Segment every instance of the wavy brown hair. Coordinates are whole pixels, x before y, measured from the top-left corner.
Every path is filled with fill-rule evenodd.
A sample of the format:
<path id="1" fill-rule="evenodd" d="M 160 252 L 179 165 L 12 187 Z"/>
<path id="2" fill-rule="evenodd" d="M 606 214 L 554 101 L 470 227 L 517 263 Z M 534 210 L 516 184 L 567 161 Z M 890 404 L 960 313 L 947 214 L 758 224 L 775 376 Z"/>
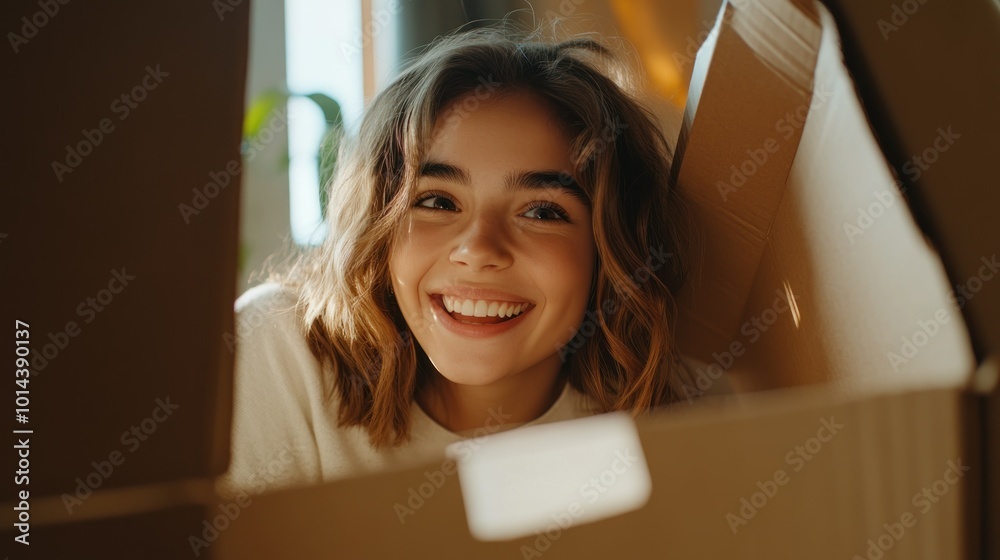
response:
<path id="1" fill-rule="evenodd" d="M 590 198 L 597 255 L 588 313 L 575 338 L 560 351 L 568 381 L 604 411 L 623 410 L 638 414 L 681 399 L 683 368 L 674 341 L 676 310 L 673 296 L 687 272 L 681 249 L 687 235 L 682 204 L 669 176 L 670 149 L 652 113 L 638 101 L 626 67 L 603 44 L 585 37 L 555 43 L 499 27 L 460 32 L 435 41 L 372 101 L 362 120 L 359 133 L 341 150 L 340 164 L 329 186 L 330 233 L 323 245 L 302 256 L 283 281 L 298 290 L 311 350 L 329 371 L 329 398 L 337 400 L 340 425 L 364 427 L 373 446 L 396 445 L 409 438 L 410 410 L 416 393 L 434 372 L 392 298 L 388 264 L 398 225 L 410 208 L 422 157 L 440 117 L 445 127 L 496 95 L 528 89 L 549 101 L 572 138 L 575 179 Z"/>

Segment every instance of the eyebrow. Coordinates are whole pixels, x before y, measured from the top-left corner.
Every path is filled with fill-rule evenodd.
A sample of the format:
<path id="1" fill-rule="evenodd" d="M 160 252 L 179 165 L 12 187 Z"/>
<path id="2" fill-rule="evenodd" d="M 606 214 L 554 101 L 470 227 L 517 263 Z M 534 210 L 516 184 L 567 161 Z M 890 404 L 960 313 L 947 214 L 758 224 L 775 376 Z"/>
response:
<path id="1" fill-rule="evenodd" d="M 553 189 L 563 191 L 579 200 L 589 208 L 590 204 L 589 198 L 573 177 L 563 172 L 548 170 L 511 172 L 504 179 L 504 192 L 526 189 L 531 190 L 546 190 Z M 420 176 L 440 179 L 470 186 L 472 182 L 470 173 L 464 168 L 442 162 L 428 161 L 421 165 Z"/>

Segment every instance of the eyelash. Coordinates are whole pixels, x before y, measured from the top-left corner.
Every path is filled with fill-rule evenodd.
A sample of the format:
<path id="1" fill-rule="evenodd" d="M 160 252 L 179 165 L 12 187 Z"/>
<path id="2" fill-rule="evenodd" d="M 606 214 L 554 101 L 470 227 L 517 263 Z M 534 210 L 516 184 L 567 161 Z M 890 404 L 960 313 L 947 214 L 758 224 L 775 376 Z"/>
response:
<path id="1" fill-rule="evenodd" d="M 545 209 L 553 212 L 560 218 L 548 220 L 536 220 L 539 221 L 564 221 L 571 224 L 569 216 L 564 209 L 557 204 L 549 201 L 536 201 L 529 204 L 527 211 L 538 209 Z M 415 208 L 432 211 L 454 211 L 438 208 L 434 208 L 422 206 L 422 203 L 435 198 L 443 198 L 449 200 L 452 204 L 457 206 L 455 199 L 446 193 L 437 191 L 427 191 L 418 196 L 414 203 Z"/>
<path id="2" fill-rule="evenodd" d="M 558 215 L 560 220 L 567 222 L 571 222 L 571 221 L 567 213 L 558 205 L 549 201 L 537 201 L 530 204 L 528 210 L 541 209 L 546 209 L 551 211 Z M 548 221 L 557 221 L 555 220 L 545 220 Z"/>
<path id="3" fill-rule="evenodd" d="M 414 203 L 414 207 L 421 208 L 434 211 L 443 209 L 425 207 L 421 206 L 423 202 L 435 198 L 443 198 L 448 200 L 457 206 L 456 202 L 453 197 L 452 197 L 446 193 L 435 191 L 426 191 L 417 197 L 416 201 Z"/>

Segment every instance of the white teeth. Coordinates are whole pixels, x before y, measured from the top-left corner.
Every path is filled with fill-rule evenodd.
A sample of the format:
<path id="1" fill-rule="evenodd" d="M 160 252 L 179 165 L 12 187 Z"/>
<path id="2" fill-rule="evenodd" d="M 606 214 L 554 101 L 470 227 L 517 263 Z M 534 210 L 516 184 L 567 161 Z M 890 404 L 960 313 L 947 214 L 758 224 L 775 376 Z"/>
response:
<path id="1" fill-rule="evenodd" d="M 462 299 L 451 296 L 442 296 L 443 305 L 448 312 L 454 312 L 465 316 L 484 317 L 511 317 L 517 315 L 527 308 L 527 303 L 514 304 L 516 303 L 485 300 L 478 300 Z"/>
<path id="2" fill-rule="evenodd" d="M 474 312 L 475 317 L 486 317 L 489 305 L 487 301 L 483 300 L 478 300 L 475 305 Z"/>

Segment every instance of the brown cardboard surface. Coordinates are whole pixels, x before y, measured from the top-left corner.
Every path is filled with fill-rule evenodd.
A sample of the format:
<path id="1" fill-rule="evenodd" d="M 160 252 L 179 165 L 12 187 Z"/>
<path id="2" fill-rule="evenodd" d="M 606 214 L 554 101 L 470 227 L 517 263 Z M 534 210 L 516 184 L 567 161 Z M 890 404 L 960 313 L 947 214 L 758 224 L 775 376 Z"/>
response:
<path id="1" fill-rule="evenodd" d="M 993 394 L 984 397 L 985 484 L 990 505 L 983 514 L 984 557 L 1000 559 L 1000 393 L 995 386 L 997 353 L 1000 349 L 1000 283 L 996 283 L 1000 222 L 996 217 L 1000 202 L 1000 190 L 996 189 L 995 155 L 1000 149 L 1000 113 L 995 106 L 1000 94 L 1000 71 L 994 61 L 1000 60 L 1000 22 L 994 2 L 906 2 L 841 0 L 828 2 L 843 33 L 845 56 L 882 147 L 908 191 L 908 199 L 919 224 L 933 238 L 960 298 L 961 307 L 980 358 L 993 358 L 979 369 L 979 385 L 986 387 L 993 383 Z M 944 143 L 939 140 L 939 130 L 950 130 L 956 142 Z"/>
<path id="2" fill-rule="evenodd" d="M 841 58 L 835 27 L 824 9 L 824 41 L 816 67 L 814 101 L 780 206 L 775 215 L 767 245 L 743 314 L 743 324 L 767 313 L 779 293 L 790 300 L 790 312 L 778 312 L 774 325 L 765 329 L 750 328 L 751 336 L 759 332 L 758 344 L 748 343 L 747 358 L 738 364 L 735 383 L 742 388 L 771 388 L 836 379 L 858 388 L 882 382 L 898 388 L 925 384 L 962 385 L 975 367 L 970 344 L 959 310 L 949 297 L 949 284 L 937 253 L 926 242 L 911 216 L 866 121 Z"/>
<path id="3" fill-rule="evenodd" d="M 279 558 L 293 550 L 299 558 L 536 558 L 840 558 L 865 557 L 869 539 L 877 540 L 902 519 L 909 524 L 898 536 L 881 539 L 891 552 L 886 558 L 963 558 L 969 549 L 967 529 L 977 513 L 962 502 L 978 491 L 960 465 L 975 464 L 963 436 L 970 413 L 958 392 L 945 389 L 858 398 L 812 388 L 749 395 L 741 407 L 706 407 L 642 421 L 638 425 L 653 481 L 653 495 L 647 507 L 609 520 L 502 543 L 478 543 L 468 535 L 457 477 L 450 476 L 424 500 L 407 502 L 442 464 L 255 496 L 213 546 L 221 559 Z M 400 523 L 395 507 L 408 503 L 415 510 Z M 944 478 L 933 498 L 914 497 Z M 760 507 L 739 512 L 744 500 L 754 500 Z M 955 466 L 966 476 L 946 475 Z M 730 523 L 729 513 L 747 522 Z"/>
<path id="4" fill-rule="evenodd" d="M 200 560 L 211 560 L 216 557 L 210 546 L 202 547 L 196 541 L 194 548 L 188 539 L 199 537 L 204 529 L 203 524 L 216 513 L 201 505 L 186 505 L 125 516 L 48 526 L 32 529 L 29 547 L 15 544 L 7 548 L 12 552 L 11 558 L 44 559 L 63 558 L 67 559 L 150 560 L 173 560 L 196 557 Z M 7 532 L 4 537 L 12 536 Z"/>
<path id="5" fill-rule="evenodd" d="M 920 225 L 931 235 L 954 282 L 962 286 L 963 310 L 979 339 L 982 356 L 1000 350 L 1000 285 L 995 280 L 1000 241 L 1000 221 L 997 216 L 1000 200 L 995 168 L 999 144 L 1000 114 L 995 103 L 1000 94 L 1000 43 L 996 40 L 1000 27 L 996 3 L 985 0 L 960 2 L 831 0 L 845 37 L 845 51 L 873 124 L 880 130 L 880 142 L 907 188 L 907 194 Z M 946 131 L 949 142 L 938 140 Z"/>
<path id="6" fill-rule="evenodd" d="M 884 383 L 913 386 L 930 384 L 961 385 L 974 366 L 967 332 L 949 295 L 948 281 L 937 255 L 927 244 L 912 219 L 868 125 L 842 61 L 836 27 L 824 8 L 780 2 L 726 4 L 714 49 L 700 53 L 709 63 L 686 115 L 688 129 L 681 140 L 678 184 L 691 201 L 704 241 L 696 256 L 700 261 L 682 295 L 681 344 L 688 353 L 733 373 L 733 384 L 742 391 L 838 380 L 857 388 Z M 740 168 L 754 172 L 738 187 L 733 180 Z"/>
<path id="7" fill-rule="evenodd" d="M 799 12 L 783 1 L 726 4 L 714 39 L 710 37 L 698 56 L 682 135 L 677 147 L 678 185 L 690 203 L 691 213 L 702 242 L 693 248 L 695 264 L 679 298 L 682 320 L 677 332 L 683 352 L 709 362 L 712 352 L 726 347 L 739 327 L 739 318 L 762 253 L 801 134 L 801 127 L 789 126 L 788 112 L 810 105 L 812 71 L 821 33 L 814 12 Z M 769 44 L 773 60 L 768 60 L 754 49 Z M 794 18 L 799 28 L 790 27 L 783 19 Z"/>
<path id="8" fill-rule="evenodd" d="M 227 468 L 232 356 L 222 335 L 233 330 L 239 177 L 227 170 L 227 164 L 239 169 L 249 13 L 248 1 L 219 13 L 212 5 L 161 1 L 134 4 L 44 2 L 4 2 L 0 11 L 11 32 L 29 38 L 3 52 L 9 124 L 4 135 L 4 182 L 0 204 L 3 313 L 13 342 L 15 318 L 30 325 L 31 362 L 29 422 L 18 427 L 35 430 L 30 437 L 30 498 L 88 492 L 221 473 Z M 192 205 L 197 190 L 205 202 L 186 223 L 178 205 Z M 7 410 L 13 423 L 13 392 Z M 5 505 L 17 494 L 6 492 Z M 13 468 L 6 487 L 13 487 Z"/>

